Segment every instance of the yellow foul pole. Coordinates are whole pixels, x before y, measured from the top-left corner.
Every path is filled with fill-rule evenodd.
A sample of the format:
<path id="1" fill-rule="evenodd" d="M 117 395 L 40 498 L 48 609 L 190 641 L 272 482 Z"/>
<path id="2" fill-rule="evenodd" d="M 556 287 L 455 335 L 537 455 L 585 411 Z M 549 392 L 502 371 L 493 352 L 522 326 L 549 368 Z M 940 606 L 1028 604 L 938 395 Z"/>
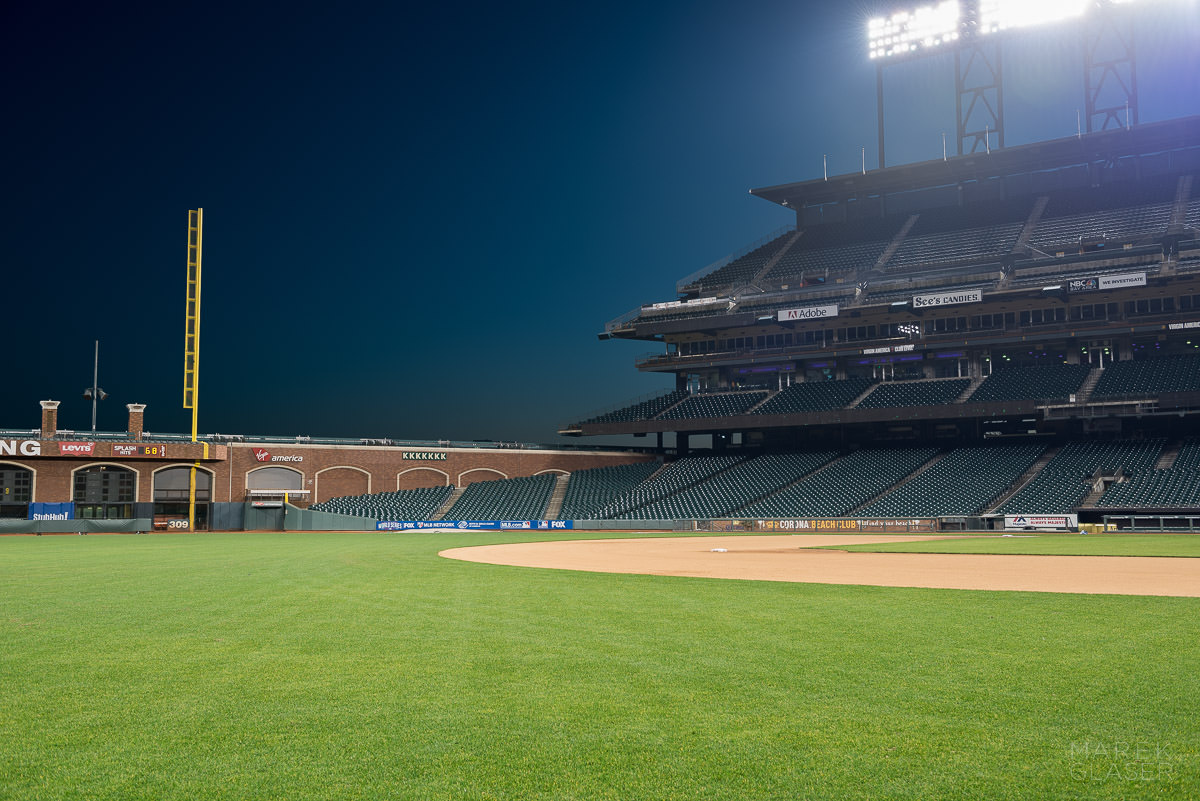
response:
<path id="1" fill-rule="evenodd" d="M 197 443 L 199 350 L 200 334 L 202 238 L 203 224 L 203 209 L 189 210 L 187 261 L 187 296 L 185 322 L 185 359 L 183 408 L 192 410 L 191 441 Z M 196 483 L 198 462 L 193 462 L 189 479 L 189 530 L 195 531 Z"/>

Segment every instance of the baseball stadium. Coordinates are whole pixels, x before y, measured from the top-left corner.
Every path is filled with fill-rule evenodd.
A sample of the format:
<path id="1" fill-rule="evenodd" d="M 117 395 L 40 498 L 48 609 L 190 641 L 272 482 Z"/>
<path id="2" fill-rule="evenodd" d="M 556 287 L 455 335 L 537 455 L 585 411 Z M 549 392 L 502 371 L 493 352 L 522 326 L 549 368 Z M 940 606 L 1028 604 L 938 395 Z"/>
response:
<path id="1" fill-rule="evenodd" d="M 1076 136 L 1005 147 L 1001 27 L 988 28 L 988 3 L 969 3 L 970 30 L 955 16 L 950 24 L 928 8 L 871 21 L 869 54 L 878 69 L 878 167 L 749 190 L 793 215 L 795 222 L 680 280 L 663 275 L 662 294 L 604 324 L 599 340 L 646 342 L 632 369 L 671 379 L 674 388 L 596 410 L 563 409 L 562 444 L 204 434 L 199 427 L 203 210 L 188 213 L 183 405 L 193 413 L 191 433 L 155 432 L 152 407 L 129 403 L 126 431 L 62 430 L 55 398 L 1 432 L 0 617 L 0 798 L 411 798 L 415 799 L 1192 798 L 1200 796 L 1200 202 L 1200 116 L 1140 123 L 1136 82 L 1112 78 L 1134 70 L 1134 50 L 1103 59 L 1087 47 L 1087 98 Z M 942 159 L 886 166 L 883 85 L 892 64 L 954 51 L 959 123 Z M 1130 23 L 1122 3 L 1091 10 L 1096 37 Z M 990 64 L 984 84 L 972 83 L 969 60 Z"/>

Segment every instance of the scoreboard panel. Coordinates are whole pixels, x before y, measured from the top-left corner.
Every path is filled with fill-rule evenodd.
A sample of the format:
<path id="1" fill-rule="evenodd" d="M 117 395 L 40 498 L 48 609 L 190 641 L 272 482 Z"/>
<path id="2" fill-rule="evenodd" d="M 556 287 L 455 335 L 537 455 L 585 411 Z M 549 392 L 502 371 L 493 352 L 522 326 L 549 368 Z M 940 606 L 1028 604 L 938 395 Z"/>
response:
<path id="1" fill-rule="evenodd" d="M 165 444 L 124 444 L 114 443 L 112 446 L 112 456 L 166 458 Z"/>

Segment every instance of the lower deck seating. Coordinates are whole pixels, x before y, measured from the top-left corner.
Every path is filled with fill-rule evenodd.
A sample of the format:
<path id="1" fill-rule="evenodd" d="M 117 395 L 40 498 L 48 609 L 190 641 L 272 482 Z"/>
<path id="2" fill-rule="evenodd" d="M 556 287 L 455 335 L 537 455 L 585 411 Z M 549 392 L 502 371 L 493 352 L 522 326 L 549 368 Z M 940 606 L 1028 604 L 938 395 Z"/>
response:
<path id="1" fill-rule="evenodd" d="M 582 470 L 571 473 L 561 510 L 558 517 L 565 520 L 584 519 L 594 519 L 601 508 L 618 496 L 647 479 L 662 465 L 659 461 L 644 463 L 623 465 Z"/>
<path id="2" fill-rule="evenodd" d="M 541 519 L 544 515 L 556 482 L 557 474 L 544 474 L 528 477 L 476 482 L 468 485 L 463 493 L 445 515 L 445 519 L 460 520 Z"/>
<path id="3" fill-rule="evenodd" d="M 1150 509 L 1200 508 L 1200 472 L 1186 469 L 1165 469 L 1148 471 L 1134 476 L 1128 481 L 1113 484 L 1096 503 L 1096 507 L 1107 508 Z"/>
<path id="4" fill-rule="evenodd" d="M 1200 438 L 1194 437 L 1188 437 L 1182 443 L 1172 467 L 1174 469 L 1200 471 Z"/>
<path id="5" fill-rule="evenodd" d="M 394 521 L 428 520 L 446 501 L 454 490 L 453 486 L 438 487 L 352 496 L 342 496 L 312 505 L 311 509 L 315 510 Z"/>
<path id="6" fill-rule="evenodd" d="M 997 508 L 999 514 L 1066 514 L 1077 508 L 1090 492 L 1097 472 L 1113 474 L 1119 471 L 1130 476 L 1151 470 L 1165 442 L 1161 439 L 1147 440 L 1074 441 L 1069 443 L 1027 484 Z"/>
<path id="7" fill-rule="evenodd" d="M 905 448 L 901 449 L 869 449 L 857 451 L 834 462 L 822 470 L 795 483 L 768 497 L 737 510 L 739 516 L 785 517 L 796 516 L 844 516 L 908 475 L 936 454 L 936 448 Z"/>
<path id="8" fill-rule="evenodd" d="M 719 455 L 686 457 L 673 462 L 651 478 L 616 496 L 596 512 L 597 519 L 634 519 L 635 510 L 692 486 L 744 460 L 744 456 Z"/>
<path id="9" fill-rule="evenodd" d="M 814 471 L 837 455 L 831 451 L 809 453 L 769 454 L 753 458 L 692 486 L 641 507 L 629 515 L 637 519 L 700 519 L 724 517 L 739 508 L 780 488 Z"/>
<path id="10" fill-rule="evenodd" d="M 1042 443 L 1004 446 L 968 447 L 955 449 L 928 469 L 859 511 L 861 515 L 868 517 L 929 517 L 951 515 L 974 515 L 986 509 L 989 503 L 1011 486 L 1033 465 L 1044 449 Z"/>
<path id="11" fill-rule="evenodd" d="M 1096 507 L 1151 510 L 1158 510 L 1200 507 L 1200 438 L 1190 437 L 1183 441 L 1174 461 L 1170 468 L 1149 470 L 1132 476 L 1125 481 L 1113 484 L 1096 503 Z"/>

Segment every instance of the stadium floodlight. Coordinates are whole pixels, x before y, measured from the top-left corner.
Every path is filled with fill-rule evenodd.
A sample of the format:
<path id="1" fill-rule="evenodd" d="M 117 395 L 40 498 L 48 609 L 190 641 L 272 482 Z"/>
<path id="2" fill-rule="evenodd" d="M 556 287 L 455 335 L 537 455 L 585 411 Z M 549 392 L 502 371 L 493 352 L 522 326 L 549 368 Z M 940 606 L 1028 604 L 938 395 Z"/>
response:
<path id="1" fill-rule="evenodd" d="M 945 0 L 867 20 L 867 55 L 876 67 L 879 167 L 885 167 L 883 72 L 888 65 L 951 51 L 954 55 L 958 153 L 991 152 L 993 137 L 1001 149 L 1005 146 L 1002 51 L 1005 33 L 1070 21 L 1084 36 L 1086 131 L 1138 125 L 1138 104 L 1131 10 L 1150 4 L 1147 0 Z"/>
<path id="2" fill-rule="evenodd" d="M 899 11 L 887 17 L 872 18 L 868 22 L 868 57 L 874 59 L 913 55 L 956 41 L 961 33 L 962 8 L 958 0 L 945 0 L 935 5 L 923 6 L 910 11 Z"/>
<path id="3" fill-rule="evenodd" d="M 979 34 L 996 33 L 1007 29 L 1022 28 L 1080 18 L 1091 12 L 1099 4 L 1085 0 L 979 0 Z M 1110 5 L 1128 5 L 1138 0 L 1107 0 Z"/>
<path id="4" fill-rule="evenodd" d="M 979 33 L 984 34 L 997 33 L 1008 29 L 1029 27 L 1057 22 L 1081 17 L 1086 13 L 1088 4 L 1085 0 L 980 0 L 979 9 Z"/>

